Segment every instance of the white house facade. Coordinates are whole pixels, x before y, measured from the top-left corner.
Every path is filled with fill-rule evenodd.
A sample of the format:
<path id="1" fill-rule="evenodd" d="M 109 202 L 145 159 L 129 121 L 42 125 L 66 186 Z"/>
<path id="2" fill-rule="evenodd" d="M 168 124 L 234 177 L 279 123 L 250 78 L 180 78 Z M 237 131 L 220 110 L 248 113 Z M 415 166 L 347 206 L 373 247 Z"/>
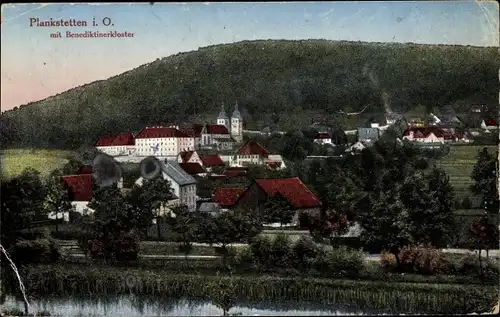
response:
<path id="1" fill-rule="evenodd" d="M 135 137 L 136 155 L 141 156 L 177 156 L 178 153 L 182 151 L 190 151 L 195 149 L 195 145 L 194 138 L 175 128 L 171 127 L 167 128 L 163 127 L 146 127 L 139 132 Z"/>

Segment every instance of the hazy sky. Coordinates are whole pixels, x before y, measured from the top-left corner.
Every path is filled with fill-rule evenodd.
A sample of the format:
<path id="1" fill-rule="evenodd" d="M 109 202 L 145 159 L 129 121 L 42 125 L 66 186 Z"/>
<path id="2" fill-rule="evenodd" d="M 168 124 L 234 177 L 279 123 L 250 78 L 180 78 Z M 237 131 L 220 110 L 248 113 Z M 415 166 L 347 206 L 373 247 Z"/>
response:
<path id="1" fill-rule="evenodd" d="M 416 2 L 376 2 L 250 3 L 128 4 L 28 4 L 2 5 L 1 44 L 1 105 L 3 111 L 62 92 L 79 85 L 108 78 L 159 58 L 215 44 L 260 39 L 321 39 L 378 42 L 408 42 L 428 44 L 450 44 L 484 46 L 499 46 L 499 16 L 497 3 L 482 1 Z M 134 38 L 102 38 L 86 39 L 64 38 L 65 31 L 82 32 L 87 31 L 103 31 L 134 32 Z M 49 19 L 75 19 L 88 21 L 88 27 L 30 27 L 30 18 Z M 104 17 L 110 17 L 114 26 L 105 27 L 101 22 Z M 51 39 L 50 34 L 59 31 L 63 34 L 63 38 Z M 95 17 L 99 26 L 93 28 L 91 20 Z"/>

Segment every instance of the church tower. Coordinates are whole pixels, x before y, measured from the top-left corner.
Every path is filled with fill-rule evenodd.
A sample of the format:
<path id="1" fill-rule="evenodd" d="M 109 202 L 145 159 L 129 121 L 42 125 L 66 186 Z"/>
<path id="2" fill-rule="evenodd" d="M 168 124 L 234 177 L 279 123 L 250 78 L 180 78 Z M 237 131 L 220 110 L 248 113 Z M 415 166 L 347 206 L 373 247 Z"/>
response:
<path id="1" fill-rule="evenodd" d="M 222 103 L 220 112 L 217 119 L 217 124 L 220 125 L 224 125 L 229 131 L 230 129 L 230 125 L 229 118 L 226 113 L 224 107 L 224 103 Z"/>
<path id="2" fill-rule="evenodd" d="M 235 108 L 232 114 L 231 119 L 231 135 L 235 140 L 239 142 L 242 141 L 243 137 L 243 123 L 241 115 L 238 108 L 238 104 L 236 100 Z"/>

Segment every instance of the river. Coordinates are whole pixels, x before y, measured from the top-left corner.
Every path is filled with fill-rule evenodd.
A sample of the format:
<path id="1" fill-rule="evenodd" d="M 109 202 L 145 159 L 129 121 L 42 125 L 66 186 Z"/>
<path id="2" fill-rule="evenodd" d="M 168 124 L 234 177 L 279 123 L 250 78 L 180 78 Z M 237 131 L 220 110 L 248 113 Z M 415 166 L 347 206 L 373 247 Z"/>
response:
<path id="1" fill-rule="evenodd" d="M 168 299 L 162 300 L 151 300 L 145 296 L 129 295 L 70 298 L 46 297 L 36 300 L 30 300 L 30 313 L 37 312 L 49 312 L 52 316 L 79 317 L 102 316 L 121 316 L 125 317 L 134 316 L 219 316 L 223 315 L 223 310 L 204 300 L 189 300 L 185 299 L 177 300 Z M 345 315 L 360 315 L 367 314 L 355 308 L 341 307 L 311 303 L 301 303 L 285 301 L 277 302 L 239 302 L 229 310 L 228 315 L 258 316 L 267 316 L 271 315 L 278 316 L 290 316 Z M 25 310 L 23 301 L 12 296 L 6 296 L 2 305 L 2 310 Z"/>

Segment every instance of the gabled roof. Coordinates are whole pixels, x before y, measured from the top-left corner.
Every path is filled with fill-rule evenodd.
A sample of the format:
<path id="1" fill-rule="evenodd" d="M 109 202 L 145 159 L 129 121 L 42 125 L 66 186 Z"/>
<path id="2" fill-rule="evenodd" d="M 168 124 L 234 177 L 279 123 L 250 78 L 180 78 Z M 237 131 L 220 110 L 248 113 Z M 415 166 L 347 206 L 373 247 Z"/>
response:
<path id="1" fill-rule="evenodd" d="M 437 137 L 439 138 L 444 137 L 444 133 L 445 134 L 443 130 L 437 127 L 413 127 L 406 129 L 403 134 L 403 136 L 409 136 L 412 131 L 414 132 L 414 137 L 419 138 L 424 138 L 428 137 L 430 133 L 432 133 Z"/>
<path id="2" fill-rule="evenodd" d="M 98 147 L 100 147 L 111 146 L 113 141 L 115 138 L 115 136 L 106 136 L 104 137 L 99 137 L 99 138 L 96 142 L 95 146 Z"/>
<path id="3" fill-rule="evenodd" d="M 277 193 L 281 194 L 293 207 L 299 209 L 320 207 L 322 204 L 297 176 L 293 178 L 269 179 L 256 179 L 255 182 L 268 196 L 273 196 Z"/>
<path id="4" fill-rule="evenodd" d="M 133 134 L 130 132 L 124 132 L 126 133 L 122 133 L 115 137 L 111 144 L 111 146 L 124 146 L 135 145 L 135 140 Z"/>
<path id="5" fill-rule="evenodd" d="M 163 172 L 170 177 L 178 184 L 181 186 L 193 184 L 197 183 L 195 179 L 190 175 L 183 170 L 179 164 L 175 161 L 164 160 L 166 161 L 162 162 L 161 163 L 161 167 Z"/>
<path id="6" fill-rule="evenodd" d="M 92 166 L 90 165 L 83 165 L 79 167 L 77 174 L 81 175 L 84 174 L 91 174 L 93 173 Z"/>
<path id="7" fill-rule="evenodd" d="M 230 207 L 234 206 L 240 197 L 242 193 L 247 189 L 243 188 L 235 188 L 223 187 L 219 187 L 214 189 L 214 191 L 212 195 L 212 201 L 217 203 L 222 207 Z"/>
<path id="8" fill-rule="evenodd" d="M 135 138 L 137 139 L 152 138 L 185 138 L 189 137 L 189 135 L 181 131 L 174 128 L 156 127 L 148 127 L 144 128 L 137 134 Z"/>
<path id="9" fill-rule="evenodd" d="M 179 153 L 179 155 L 183 163 L 187 163 L 192 156 L 195 152 L 196 151 L 183 151 Z"/>
<path id="10" fill-rule="evenodd" d="M 210 124 L 206 125 L 206 132 L 204 133 L 211 134 L 229 134 L 229 132 L 226 126 L 222 125 L 213 124 Z"/>
<path id="11" fill-rule="evenodd" d="M 269 152 L 261 145 L 258 142 L 251 140 L 249 141 L 248 141 L 237 151 L 237 155 L 258 155 L 265 156 L 269 155 Z"/>
<path id="12" fill-rule="evenodd" d="M 70 201 L 91 201 L 92 197 L 93 178 L 91 174 L 81 174 L 83 175 L 78 175 L 62 176 L 63 182 L 68 191 Z"/>
<path id="13" fill-rule="evenodd" d="M 225 164 L 221 157 L 217 154 L 211 154 L 207 155 L 204 155 L 200 156 L 203 166 L 209 167 L 218 166 L 225 166 Z"/>
<path id="14" fill-rule="evenodd" d="M 498 124 L 496 120 L 494 119 L 485 119 L 484 121 L 486 126 L 498 126 Z"/>
<path id="15" fill-rule="evenodd" d="M 331 139 L 331 136 L 327 133 L 319 133 L 316 137 L 315 139 L 322 139 L 320 140 L 327 139 Z"/>
<path id="16" fill-rule="evenodd" d="M 199 174 L 206 173 L 206 172 L 202 166 L 198 163 L 179 163 L 180 167 L 187 173 L 190 175 L 194 175 Z"/>

